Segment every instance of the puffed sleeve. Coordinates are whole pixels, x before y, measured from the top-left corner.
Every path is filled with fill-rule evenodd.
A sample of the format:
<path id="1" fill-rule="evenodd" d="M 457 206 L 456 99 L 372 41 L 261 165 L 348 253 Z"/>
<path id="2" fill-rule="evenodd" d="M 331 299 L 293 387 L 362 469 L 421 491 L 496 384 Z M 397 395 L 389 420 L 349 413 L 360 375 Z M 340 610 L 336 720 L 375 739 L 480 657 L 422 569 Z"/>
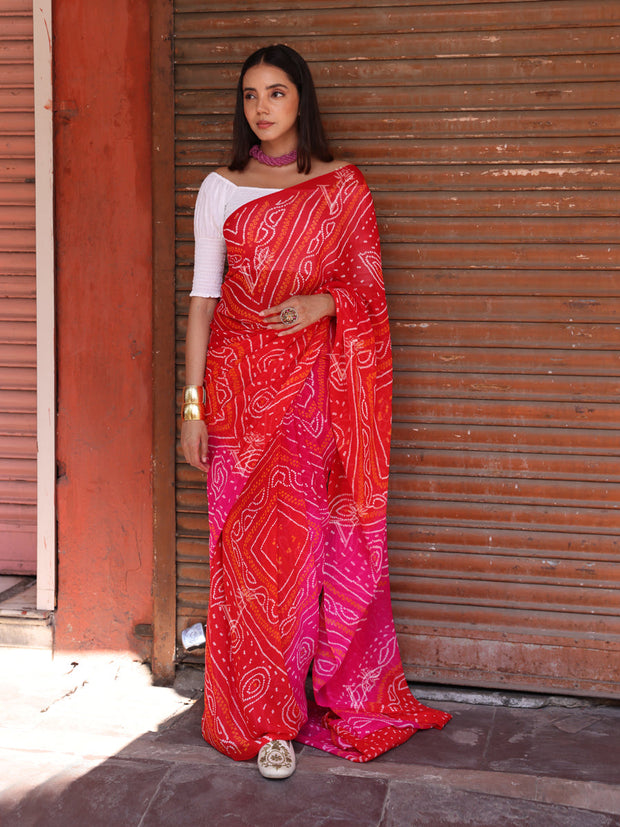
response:
<path id="1" fill-rule="evenodd" d="M 220 298 L 224 272 L 226 249 L 222 230 L 224 221 L 224 211 L 227 187 L 229 183 L 226 179 L 215 173 L 210 173 L 203 182 L 198 193 L 194 214 L 194 227 L 195 249 L 193 285 L 190 296 Z"/>

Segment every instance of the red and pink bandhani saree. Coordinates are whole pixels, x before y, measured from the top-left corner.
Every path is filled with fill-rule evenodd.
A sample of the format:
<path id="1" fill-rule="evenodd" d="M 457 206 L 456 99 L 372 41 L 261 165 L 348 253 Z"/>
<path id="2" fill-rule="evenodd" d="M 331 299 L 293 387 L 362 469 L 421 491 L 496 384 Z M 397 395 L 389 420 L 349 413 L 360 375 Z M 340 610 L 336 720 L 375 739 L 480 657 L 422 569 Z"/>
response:
<path id="1" fill-rule="evenodd" d="M 360 172 L 351 165 L 240 206 L 227 220 L 224 227 L 229 267 L 211 329 L 206 375 L 210 465 L 208 484 L 211 582 L 207 632 L 203 736 L 218 750 L 236 759 L 250 759 L 271 739 L 297 740 L 355 761 L 367 761 L 405 740 L 418 728 L 442 727 L 451 716 L 416 702 L 406 684 L 396 640 L 390 603 L 386 545 L 386 511 L 391 415 L 391 353 L 377 229 L 371 195 Z M 293 296 L 328 291 L 335 298 L 337 320 L 324 319 L 295 335 L 281 338 L 265 327 L 258 313 Z M 311 663 L 314 701 L 308 703 L 304 687 Z"/>

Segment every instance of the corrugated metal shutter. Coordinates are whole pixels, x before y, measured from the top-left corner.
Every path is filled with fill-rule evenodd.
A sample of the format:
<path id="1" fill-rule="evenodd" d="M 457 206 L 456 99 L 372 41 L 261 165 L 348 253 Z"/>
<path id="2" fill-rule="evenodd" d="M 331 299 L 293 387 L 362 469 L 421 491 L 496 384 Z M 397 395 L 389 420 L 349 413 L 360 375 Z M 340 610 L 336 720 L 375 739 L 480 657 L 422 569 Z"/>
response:
<path id="1" fill-rule="evenodd" d="M 0 0 L 0 572 L 36 573 L 36 365 L 34 133 L 32 0 Z"/>
<path id="2" fill-rule="evenodd" d="M 200 180 L 226 157 L 235 81 L 241 60 L 254 48 L 279 39 L 295 47 L 310 61 L 334 149 L 361 167 L 374 193 L 382 237 L 395 357 L 394 425 L 389 523 L 393 606 L 408 676 L 416 680 L 620 696 L 620 413 L 620 295 L 618 231 L 620 62 L 620 4 L 569 0 L 471 3 L 303 2 L 210 2 L 177 0 L 176 53 L 179 386 L 187 295 L 191 280 L 191 212 Z M 178 626 L 204 617 L 208 580 L 203 481 L 181 461 L 178 466 Z"/>

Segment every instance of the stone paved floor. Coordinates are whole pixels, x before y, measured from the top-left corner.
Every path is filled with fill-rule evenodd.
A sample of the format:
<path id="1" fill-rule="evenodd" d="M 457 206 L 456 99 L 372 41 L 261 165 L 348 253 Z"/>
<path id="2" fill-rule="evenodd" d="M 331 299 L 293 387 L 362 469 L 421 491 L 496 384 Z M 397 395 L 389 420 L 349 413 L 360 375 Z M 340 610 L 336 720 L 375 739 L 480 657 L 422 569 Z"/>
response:
<path id="1" fill-rule="evenodd" d="M 401 746 L 367 765 L 356 765 L 305 746 L 296 745 L 298 770 L 288 781 L 267 781 L 259 776 L 254 761 L 234 763 L 205 744 L 200 735 L 200 675 L 194 670 L 181 671 L 174 688 L 153 687 L 146 668 L 113 655 L 48 663 L 42 658 L 0 650 L 0 826 L 5 827 L 184 827 L 263 827 L 277 825 L 312 827 L 380 827 L 466 825 L 484 827 L 617 827 L 620 823 L 620 705 L 560 700 L 526 709 L 508 705 L 519 699 L 498 694 L 489 704 L 431 702 L 453 713 L 454 719 L 443 731 L 420 732 Z"/>

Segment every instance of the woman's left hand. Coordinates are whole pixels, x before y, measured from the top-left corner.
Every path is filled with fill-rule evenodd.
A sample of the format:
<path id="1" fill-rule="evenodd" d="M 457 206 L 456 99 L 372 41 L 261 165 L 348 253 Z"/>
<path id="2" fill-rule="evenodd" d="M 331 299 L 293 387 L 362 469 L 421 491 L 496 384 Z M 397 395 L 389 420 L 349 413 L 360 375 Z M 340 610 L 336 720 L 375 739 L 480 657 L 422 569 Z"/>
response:
<path id="1" fill-rule="evenodd" d="M 267 327 L 275 332 L 280 336 L 285 336 L 297 333 L 324 317 L 337 315 L 333 297 L 328 293 L 317 294 L 293 296 L 280 304 L 262 311 L 261 312 Z M 295 321 L 288 323 L 283 322 L 280 313 L 289 309 L 294 311 L 291 315 Z"/>

